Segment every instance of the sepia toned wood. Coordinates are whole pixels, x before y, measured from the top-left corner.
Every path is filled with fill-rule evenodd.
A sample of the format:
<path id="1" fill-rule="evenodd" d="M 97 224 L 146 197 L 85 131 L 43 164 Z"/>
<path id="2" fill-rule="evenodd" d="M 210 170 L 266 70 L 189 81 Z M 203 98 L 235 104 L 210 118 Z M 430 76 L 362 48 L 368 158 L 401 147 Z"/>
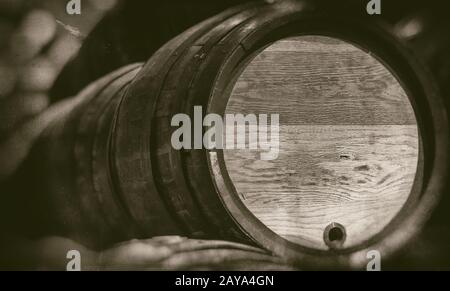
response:
<path id="1" fill-rule="evenodd" d="M 398 124 L 417 124 L 408 99 L 403 89 L 385 66 L 380 63 L 376 58 L 356 47 L 342 41 L 324 37 L 304 36 L 296 40 L 278 41 L 255 58 L 240 77 L 236 84 L 227 108 L 229 112 L 250 113 L 257 114 L 271 112 L 280 114 L 280 123 L 285 124 L 364 124 L 369 125 Z"/>
<path id="2" fill-rule="evenodd" d="M 324 229 L 333 222 L 343 225 L 347 236 L 342 248 L 353 247 L 367 241 L 386 227 L 400 210 L 410 195 L 418 164 L 419 143 L 418 132 L 415 116 L 406 94 L 398 82 L 386 68 L 369 54 L 345 42 L 323 37 L 300 37 L 276 43 L 257 56 L 244 71 L 234 87 L 226 113 L 253 113 L 280 114 L 280 152 L 277 159 L 270 161 L 261 161 L 259 150 L 224 150 L 228 172 L 242 201 L 254 215 L 276 233 L 291 241 L 311 248 L 324 250 L 329 249 L 324 241 Z"/>

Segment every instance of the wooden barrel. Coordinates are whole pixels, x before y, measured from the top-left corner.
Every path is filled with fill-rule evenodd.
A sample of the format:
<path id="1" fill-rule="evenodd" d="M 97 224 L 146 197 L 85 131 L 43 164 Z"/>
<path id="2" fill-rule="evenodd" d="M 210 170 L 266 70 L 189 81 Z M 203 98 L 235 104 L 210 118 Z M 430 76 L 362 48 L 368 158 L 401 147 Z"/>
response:
<path id="1" fill-rule="evenodd" d="M 127 221 L 127 217 L 121 214 L 122 207 L 110 189 L 110 177 L 108 172 L 109 154 L 109 138 L 112 122 L 122 91 L 133 78 L 140 69 L 141 65 L 131 65 L 108 75 L 89 86 L 73 99 L 57 105 L 44 114 L 44 118 L 35 120 L 43 123 L 41 129 L 39 123 L 31 130 L 38 135 L 28 156 L 20 166 L 10 182 L 9 190 L 2 211 L 3 217 L 11 217 L 15 223 L 9 225 L 9 232 L 36 237 L 55 235 L 76 239 L 87 246 L 98 249 L 114 242 L 136 237 L 132 224 Z"/>
<path id="2" fill-rule="evenodd" d="M 38 141 L 31 156 L 41 173 L 33 177 L 42 190 L 32 201 L 51 201 L 44 214 L 39 206 L 33 211 L 36 224 L 52 227 L 41 231 L 71 237 L 96 248 L 132 238 L 145 238 L 162 235 L 180 234 L 195 238 L 223 239 L 246 243 L 261 247 L 304 268 L 359 267 L 367 262 L 367 252 L 374 249 L 387 256 L 400 247 L 421 228 L 435 205 L 444 186 L 447 173 L 448 141 L 447 114 L 439 94 L 426 70 L 381 23 L 366 19 L 342 19 L 337 15 L 327 15 L 316 11 L 308 1 L 286 1 L 273 2 L 259 1 L 232 8 L 188 30 L 169 42 L 154 54 L 145 65 L 132 65 L 115 72 L 92 85 L 78 96 L 72 110 L 56 119 Z M 343 39 L 369 52 L 389 68 L 410 101 L 417 120 L 417 172 L 410 182 L 412 190 L 406 195 L 402 205 L 382 227 L 364 236 L 337 221 L 331 221 L 316 228 L 324 232 L 319 246 L 315 247 L 316 233 L 310 243 L 304 243 L 301 230 L 308 227 L 296 216 L 302 224 L 298 238 L 292 239 L 269 220 L 261 211 L 271 212 L 271 208 L 252 208 L 252 204 L 243 198 L 240 189 L 246 182 L 239 173 L 241 156 L 230 157 L 223 149 L 192 149 L 176 150 L 170 141 L 174 130 L 170 119 L 181 112 L 194 119 L 194 107 L 202 106 L 204 115 L 214 113 L 222 116 L 227 112 L 239 110 L 229 106 L 240 78 L 262 52 L 278 41 L 302 35 L 319 35 Z M 248 99 L 242 99 L 240 107 L 258 104 Z M 351 154 L 343 153 L 341 159 L 353 159 Z M 382 216 L 384 209 L 378 209 L 376 215 Z M 263 171 L 257 167 L 248 171 Z M 339 213 L 344 217 L 353 213 Z"/>

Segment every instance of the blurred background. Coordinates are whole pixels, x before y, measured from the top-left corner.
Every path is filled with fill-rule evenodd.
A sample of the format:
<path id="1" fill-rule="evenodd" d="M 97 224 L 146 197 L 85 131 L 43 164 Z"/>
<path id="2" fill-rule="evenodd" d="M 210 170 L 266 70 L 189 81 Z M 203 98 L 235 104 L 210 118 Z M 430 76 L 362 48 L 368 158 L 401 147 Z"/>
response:
<path id="1" fill-rule="evenodd" d="M 82 15 L 67 15 L 66 10 L 67 1 L 55 0 L 0 0 L 0 141 L 6 139 L 14 130 L 32 117 L 40 113 L 48 107 L 50 103 L 48 92 L 64 66 L 78 51 L 84 39 L 107 11 L 117 4 L 117 0 L 82 0 Z"/>

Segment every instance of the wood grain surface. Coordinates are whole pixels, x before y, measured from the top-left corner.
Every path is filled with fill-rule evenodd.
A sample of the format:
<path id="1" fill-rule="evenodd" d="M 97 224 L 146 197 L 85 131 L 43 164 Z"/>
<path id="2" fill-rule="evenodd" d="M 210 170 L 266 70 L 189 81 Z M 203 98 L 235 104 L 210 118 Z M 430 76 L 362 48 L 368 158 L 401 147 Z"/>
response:
<path id="1" fill-rule="evenodd" d="M 278 159 L 271 161 L 261 161 L 259 150 L 224 150 L 227 169 L 241 199 L 248 209 L 260 220 L 276 233 L 291 241 L 311 248 L 324 250 L 329 249 L 324 241 L 324 230 L 330 223 L 338 223 L 344 226 L 347 236 L 342 248 L 352 247 L 362 243 L 381 231 L 398 213 L 410 195 L 418 164 L 419 144 L 418 128 L 413 110 L 406 94 L 400 84 L 387 68 L 369 53 L 343 41 L 321 36 L 304 36 L 278 42 L 267 48 L 254 59 L 244 71 L 236 83 L 227 108 L 227 113 L 280 114 L 280 153 Z"/>

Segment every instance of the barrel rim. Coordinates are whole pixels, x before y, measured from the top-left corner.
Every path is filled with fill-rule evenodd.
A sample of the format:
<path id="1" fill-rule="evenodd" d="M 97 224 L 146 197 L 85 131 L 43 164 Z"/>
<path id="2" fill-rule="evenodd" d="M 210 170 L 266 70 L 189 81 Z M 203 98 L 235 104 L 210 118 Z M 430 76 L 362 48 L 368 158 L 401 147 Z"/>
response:
<path id="1" fill-rule="evenodd" d="M 318 15 L 318 17 L 295 17 L 286 24 L 283 19 L 277 20 L 281 25 L 277 27 L 272 24 L 272 31 L 267 32 L 267 26 L 256 27 L 253 33 L 245 39 L 244 43 L 228 56 L 228 61 L 237 55 L 239 50 L 244 49 L 245 58 L 237 57 L 239 62 L 224 62 L 223 67 L 216 80 L 217 91 L 212 93 L 208 106 L 207 113 L 224 114 L 223 102 L 225 91 L 231 78 L 220 73 L 230 71 L 237 75 L 241 66 L 247 63 L 251 53 L 262 50 L 276 40 L 293 36 L 314 34 L 335 37 L 364 48 L 374 53 L 383 64 L 392 71 L 407 93 L 415 112 L 420 134 L 420 143 L 419 162 L 415 183 L 410 198 L 399 213 L 386 228 L 372 239 L 358 247 L 336 252 L 326 252 L 307 249 L 281 238 L 256 219 L 239 198 L 227 173 L 222 150 L 214 150 L 206 152 L 211 174 L 214 178 L 215 185 L 225 207 L 243 229 L 264 247 L 278 254 L 285 255 L 317 264 L 333 265 L 338 254 L 339 265 L 355 266 L 356 261 L 363 265 L 367 249 L 375 247 L 384 254 L 389 254 L 402 245 L 424 224 L 444 187 L 447 174 L 448 125 L 446 112 L 439 90 L 424 65 L 382 24 L 374 22 L 363 22 L 331 16 Z M 415 206 L 414 197 L 418 197 L 421 192 L 420 205 Z M 403 233 L 395 232 L 395 228 L 404 228 L 410 230 Z M 425 182 L 422 192 L 422 177 Z M 316 256 L 322 257 L 318 262 Z M 285 17 L 292 18 L 292 14 Z M 406 212 L 412 212 L 409 216 Z"/>

